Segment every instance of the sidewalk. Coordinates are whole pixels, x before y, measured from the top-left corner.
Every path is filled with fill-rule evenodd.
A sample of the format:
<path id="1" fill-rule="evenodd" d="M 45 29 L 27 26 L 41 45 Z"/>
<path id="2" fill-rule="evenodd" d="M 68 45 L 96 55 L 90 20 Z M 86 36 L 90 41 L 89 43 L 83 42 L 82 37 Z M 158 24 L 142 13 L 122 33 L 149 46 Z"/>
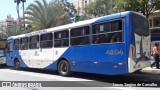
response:
<path id="1" fill-rule="evenodd" d="M 159 73 L 160 75 L 160 69 L 156 69 L 156 67 L 150 68 L 152 67 L 147 67 L 141 70 L 143 72 L 148 72 L 158 74 Z"/>

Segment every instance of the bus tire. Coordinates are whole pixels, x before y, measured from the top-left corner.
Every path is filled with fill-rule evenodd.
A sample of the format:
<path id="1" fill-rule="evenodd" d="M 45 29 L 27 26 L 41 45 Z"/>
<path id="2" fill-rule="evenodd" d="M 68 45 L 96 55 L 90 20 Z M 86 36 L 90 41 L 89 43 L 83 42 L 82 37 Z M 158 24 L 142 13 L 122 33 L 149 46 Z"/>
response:
<path id="1" fill-rule="evenodd" d="M 61 60 L 58 64 L 58 73 L 63 76 L 69 76 L 71 73 L 71 71 L 69 63 L 65 60 Z"/>
<path id="2" fill-rule="evenodd" d="M 14 63 L 14 68 L 15 70 L 19 70 L 20 68 L 20 64 L 18 60 L 15 60 Z"/>

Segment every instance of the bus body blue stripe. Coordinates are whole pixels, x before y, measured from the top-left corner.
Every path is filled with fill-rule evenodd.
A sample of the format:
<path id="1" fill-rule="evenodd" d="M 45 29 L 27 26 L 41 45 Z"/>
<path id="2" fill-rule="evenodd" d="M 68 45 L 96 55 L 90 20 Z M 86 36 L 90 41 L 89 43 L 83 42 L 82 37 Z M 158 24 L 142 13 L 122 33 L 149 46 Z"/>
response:
<path id="1" fill-rule="evenodd" d="M 72 46 L 67 49 L 59 58 L 59 59 L 43 69 L 57 70 L 57 63 L 60 58 L 66 58 L 68 61 L 70 65 L 72 71 L 85 72 L 103 74 L 108 74 L 112 75 L 117 74 L 123 74 L 128 73 L 128 65 L 129 49 L 131 44 L 135 46 L 135 38 L 133 28 L 131 25 L 131 21 L 129 21 L 131 18 L 130 13 L 131 15 L 131 12 L 127 12 L 125 13 L 117 14 L 106 16 L 90 24 L 100 23 L 99 22 L 108 20 L 115 19 L 123 17 L 124 27 L 124 42 L 121 43 L 111 44 L 90 45 L 84 46 Z M 8 60 L 7 61 L 7 65 L 12 66 L 13 66 L 13 62 L 10 61 L 13 61 L 17 56 L 20 61 L 21 66 L 24 67 L 28 67 L 24 62 L 21 57 L 18 51 L 13 51 L 14 54 L 10 56 L 12 56 L 12 58 L 9 58 L 9 56 L 7 56 Z M 13 40 L 12 37 L 8 37 L 8 42 L 12 42 L 13 44 Z M 124 65 L 123 65 L 119 63 L 124 63 Z M 92 33 L 92 32 L 93 31 L 89 32 Z M 91 38 L 93 37 L 91 36 L 90 36 Z M 89 27 L 92 28 L 91 26 Z M 91 40 L 90 42 L 92 42 Z"/>

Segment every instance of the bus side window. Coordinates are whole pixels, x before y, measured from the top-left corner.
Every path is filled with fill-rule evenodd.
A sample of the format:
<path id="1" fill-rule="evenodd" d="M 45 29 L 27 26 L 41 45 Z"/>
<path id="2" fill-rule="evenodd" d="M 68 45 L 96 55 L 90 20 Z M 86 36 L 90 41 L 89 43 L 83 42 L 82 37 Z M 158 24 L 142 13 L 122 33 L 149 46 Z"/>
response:
<path id="1" fill-rule="evenodd" d="M 109 43 L 120 42 L 122 42 L 122 32 L 117 32 L 115 33 L 110 33 L 109 36 L 110 38 L 111 36 L 110 41 Z"/>
<path id="2" fill-rule="evenodd" d="M 84 27 L 80 27 L 71 29 L 71 44 L 72 46 L 81 45 L 88 45 L 90 42 L 89 30 L 89 26 L 82 26 Z"/>
<path id="3" fill-rule="evenodd" d="M 111 26 L 111 31 L 118 31 L 122 30 L 122 21 L 120 20 L 115 20 L 117 21 L 112 21 Z"/>
<path id="4" fill-rule="evenodd" d="M 61 41 L 59 40 L 55 40 L 54 43 L 54 47 L 58 47 L 61 46 Z"/>
<path id="5" fill-rule="evenodd" d="M 34 35 L 36 36 L 30 36 L 29 39 L 29 48 L 32 49 L 38 49 L 40 47 L 39 40 L 39 35 Z"/>
<path id="6" fill-rule="evenodd" d="M 110 41 L 109 42 L 110 39 L 108 35 L 109 34 L 105 34 L 105 43 L 109 43 Z"/>
<path id="7" fill-rule="evenodd" d="M 41 34 L 40 37 L 40 48 L 52 48 L 53 46 L 53 34 L 51 33 L 44 33 L 46 34 Z"/>
<path id="8" fill-rule="evenodd" d="M 109 22 L 104 22 L 102 23 L 101 23 L 93 25 L 93 33 L 92 38 L 93 36 L 92 40 L 93 38 L 92 43 L 95 44 L 108 43 L 109 41 L 108 40 L 108 36 L 107 32 L 110 32 L 111 30 L 111 23 Z"/>
<path id="9" fill-rule="evenodd" d="M 112 43 L 116 42 L 116 38 L 115 35 L 112 35 L 111 40 L 110 38 L 110 43 Z"/>
<path id="10" fill-rule="evenodd" d="M 62 41 L 61 39 L 61 45 L 59 46 L 63 47 L 64 43 L 63 39 Z"/>
<path id="11" fill-rule="evenodd" d="M 28 37 L 23 37 L 25 38 L 21 38 L 20 41 L 20 49 L 23 50 L 27 50 L 28 48 Z"/>
<path id="12" fill-rule="evenodd" d="M 122 37 L 123 39 L 122 34 L 123 36 L 122 31 L 123 33 L 122 26 L 122 20 L 114 20 L 112 21 L 104 22 L 93 25 L 93 33 L 92 38 L 93 36 L 92 40 L 93 38 L 92 43 L 94 44 L 109 43 L 122 42 Z"/>
<path id="13" fill-rule="evenodd" d="M 109 43 L 110 41 L 107 34 L 101 34 L 99 35 L 93 35 L 93 38 L 92 43 L 95 44 L 105 43 Z"/>
<path id="14" fill-rule="evenodd" d="M 93 44 L 98 44 L 99 42 L 99 37 L 96 35 L 93 36 L 93 42 L 92 40 Z"/>
<path id="15" fill-rule="evenodd" d="M 19 39 L 15 39 L 14 42 L 14 50 L 19 50 Z"/>
<path id="16" fill-rule="evenodd" d="M 69 30 L 64 30 L 62 31 L 54 32 L 54 47 L 64 47 L 69 46 Z"/>

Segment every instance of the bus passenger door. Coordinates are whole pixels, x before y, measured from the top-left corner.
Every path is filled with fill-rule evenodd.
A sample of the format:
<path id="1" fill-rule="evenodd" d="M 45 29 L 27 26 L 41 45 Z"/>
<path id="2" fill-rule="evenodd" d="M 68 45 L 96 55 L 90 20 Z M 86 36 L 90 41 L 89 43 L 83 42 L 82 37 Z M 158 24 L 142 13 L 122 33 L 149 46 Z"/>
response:
<path id="1" fill-rule="evenodd" d="M 53 52 L 54 54 L 53 48 L 41 48 L 39 52 L 39 56 L 37 62 L 37 68 L 45 68 L 54 62 L 53 57 Z"/>
<path id="2" fill-rule="evenodd" d="M 8 42 L 6 46 L 6 62 L 8 66 L 13 66 L 12 60 L 13 58 L 12 59 L 13 49 L 13 44 L 10 42 Z"/>
<path id="3" fill-rule="evenodd" d="M 45 68 L 51 64 L 51 62 L 52 64 L 54 60 L 53 59 L 53 52 L 54 54 L 53 47 L 53 33 L 48 33 L 44 34 L 41 34 L 40 37 L 40 47 L 39 51 L 37 51 L 38 56 L 37 59 L 37 64 L 36 62 L 37 66 L 36 64 L 37 68 Z"/>
<path id="4" fill-rule="evenodd" d="M 71 47 L 71 53 L 70 55 L 72 62 L 71 61 L 73 69 L 74 71 L 87 72 L 91 72 L 91 46 L 87 45 L 89 46 L 77 46 Z"/>
<path id="5" fill-rule="evenodd" d="M 33 50 L 29 50 L 30 56 L 29 60 L 28 61 L 29 67 L 32 68 L 37 68 L 37 65 L 38 57 L 40 57 L 39 54 L 39 49 L 31 49 Z"/>
<path id="6" fill-rule="evenodd" d="M 71 31 L 71 43 L 70 52 L 71 50 L 70 54 L 70 58 L 72 65 L 73 72 L 74 71 L 87 72 L 91 72 L 91 53 L 90 38 L 90 33 L 89 26 L 82 26 L 84 27 L 80 27 L 72 29 L 71 29 L 70 33 Z"/>
<path id="7" fill-rule="evenodd" d="M 25 67 L 29 67 L 29 62 L 28 62 L 30 58 L 29 45 L 29 38 L 28 37 L 24 37 L 20 39 L 20 48 L 18 52 L 20 56 L 20 58 L 18 58 L 20 62 L 20 66 Z M 16 54 L 16 51 L 15 52 Z"/>
<path id="8" fill-rule="evenodd" d="M 39 41 L 39 35 L 34 35 L 36 36 L 30 36 L 29 39 L 29 50 L 28 50 L 30 54 L 29 60 L 28 61 L 29 67 L 33 68 L 37 68 L 37 64 L 38 60 L 41 56 L 40 55 L 39 56 L 40 52 L 39 46 L 40 48 Z"/>

